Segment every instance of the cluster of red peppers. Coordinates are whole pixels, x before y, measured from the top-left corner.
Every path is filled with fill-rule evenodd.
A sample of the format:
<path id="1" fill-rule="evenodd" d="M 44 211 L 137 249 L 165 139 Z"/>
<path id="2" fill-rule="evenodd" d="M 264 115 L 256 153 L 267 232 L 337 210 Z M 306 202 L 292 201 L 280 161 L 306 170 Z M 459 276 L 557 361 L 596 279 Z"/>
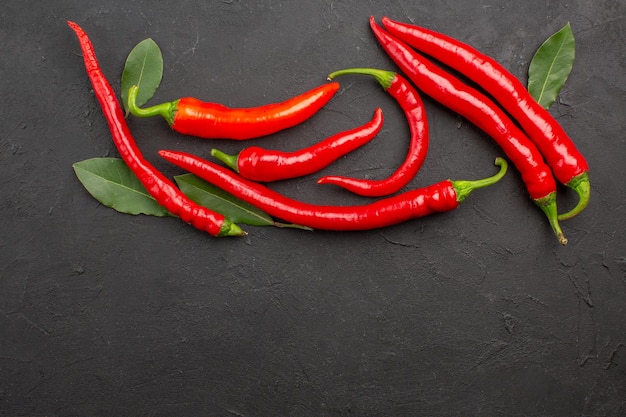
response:
<path id="1" fill-rule="evenodd" d="M 558 222 L 579 214 L 588 204 L 590 191 L 587 163 L 563 129 L 550 114 L 533 99 L 521 82 L 494 60 L 463 43 L 436 32 L 383 18 L 384 29 L 371 17 L 370 26 L 379 43 L 408 79 L 398 73 L 372 68 L 354 68 L 333 72 L 328 79 L 348 74 L 372 75 L 396 101 L 406 116 L 410 130 L 410 145 L 404 162 L 387 178 L 379 180 L 360 179 L 338 176 L 324 176 L 317 183 L 335 184 L 361 196 L 384 197 L 368 204 L 356 206 L 312 205 L 288 198 L 260 183 L 312 174 L 373 139 L 382 128 L 383 112 L 377 108 L 371 120 L 359 127 L 336 134 L 310 147 L 293 152 L 248 147 L 236 155 L 228 155 L 214 148 L 210 153 L 229 168 L 184 152 L 165 150 L 159 152 L 161 157 L 276 217 L 299 225 L 326 230 L 363 230 L 387 226 L 433 213 L 455 209 L 472 191 L 495 183 L 506 173 L 507 163 L 503 158 L 495 159 L 500 171 L 492 177 L 471 181 L 446 180 L 426 187 L 396 194 L 415 177 L 424 162 L 428 147 L 428 125 L 423 103 L 414 85 L 424 93 L 467 119 L 493 138 L 520 173 L 530 196 L 546 215 L 554 233 L 562 245 L 568 243 Z M 229 108 L 220 104 L 202 102 L 193 98 L 186 98 L 146 108 L 136 106 L 137 87 L 131 88 L 128 95 L 129 112 L 138 117 L 162 116 L 176 132 L 199 137 L 244 140 L 271 134 L 296 125 L 311 117 L 327 103 L 339 89 L 339 83 L 330 82 L 286 101 L 253 108 Z M 156 201 L 184 221 L 215 236 L 235 236 L 246 233 L 223 215 L 197 204 L 184 195 L 177 187 L 142 156 L 126 123 L 124 112 L 111 86 L 102 72 L 88 36 L 75 22 L 67 22 L 78 36 L 87 72 L 121 157 Z M 555 178 L 578 193 L 580 202 L 572 209 L 560 215 L 557 210 Z M 489 94 L 491 98 L 428 60 L 417 50 L 462 73 Z"/>

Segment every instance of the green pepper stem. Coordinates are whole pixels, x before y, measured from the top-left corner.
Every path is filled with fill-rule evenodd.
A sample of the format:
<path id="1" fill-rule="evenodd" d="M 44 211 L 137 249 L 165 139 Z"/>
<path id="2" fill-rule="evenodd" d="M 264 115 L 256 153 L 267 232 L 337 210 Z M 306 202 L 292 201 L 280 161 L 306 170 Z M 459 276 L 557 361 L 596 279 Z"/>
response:
<path id="1" fill-rule="evenodd" d="M 568 242 L 562 231 L 558 220 L 556 200 L 556 193 L 554 192 L 549 194 L 545 197 L 533 200 L 536 204 L 540 207 L 547 217 L 554 233 L 559 241 L 561 245 L 565 246 Z"/>
<path id="2" fill-rule="evenodd" d="M 495 184 L 504 176 L 508 168 L 508 164 L 504 158 L 499 157 L 495 159 L 495 165 L 499 166 L 500 170 L 494 175 L 490 177 L 477 180 L 459 180 L 451 181 L 456 192 L 457 196 L 457 202 L 461 203 L 463 201 L 475 190 Z"/>
<path id="3" fill-rule="evenodd" d="M 146 117 L 162 116 L 171 126 L 174 121 L 174 116 L 177 110 L 178 100 L 162 103 L 151 107 L 143 108 L 138 107 L 136 103 L 139 90 L 138 86 L 134 85 L 129 89 L 128 96 L 128 108 L 130 113 L 137 117 L 148 118 Z"/>
<path id="4" fill-rule="evenodd" d="M 457 194 L 457 202 L 462 202 L 470 193 L 476 189 L 492 185 L 500 180 L 506 172 L 508 163 L 502 158 L 496 158 L 495 164 L 500 166 L 500 170 L 496 175 L 481 180 L 469 181 L 452 181 L 453 186 Z M 542 210 L 548 218 L 550 225 L 560 244 L 565 245 L 569 242 L 562 232 L 557 216 L 556 193 L 552 192 L 545 197 L 533 200 Z"/>
<path id="5" fill-rule="evenodd" d="M 380 69 L 368 68 L 350 68 L 346 69 L 340 70 L 330 73 L 328 76 L 328 81 L 338 76 L 356 74 L 369 75 L 374 77 L 385 90 L 386 90 L 390 87 L 397 75 L 395 72 Z"/>
<path id="6" fill-rule="evenodd" d="M 246 236 L 247 232 L 243 231 L 239 226 L 228 219 L 225 219 L 220 229 L 218 236 Z"/>
<path id="7" fill-rule="evenodd" d="M 223 152 L 217 149 L 212 149 L 210 153 L 214 157 L 221 161 L 236 172 L 239 172 L 238 165 L 238 155 L 230 155 Z"/>
<path id="8" fill-rule="evenodd" d="M 590 185 L 588 172 L 585 172 L 571 179 L 566 185 L 577 193 L 579 197 L 579 200 L 576 206 L 568 212 L 558 215 L 558 220 L 566 220 L 572 218 L 584 210 L 588 205 L 590 197 Z"/>

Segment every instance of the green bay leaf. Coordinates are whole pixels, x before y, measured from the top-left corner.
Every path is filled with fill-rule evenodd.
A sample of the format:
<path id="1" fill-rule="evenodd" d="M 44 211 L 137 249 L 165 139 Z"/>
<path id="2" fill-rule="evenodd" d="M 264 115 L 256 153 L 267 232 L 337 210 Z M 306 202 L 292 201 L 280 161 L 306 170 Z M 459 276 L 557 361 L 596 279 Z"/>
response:
<path id="1" fill-rule="evenodd" d="M 185 174 L 173 177 L 175 180 L 182 192 L 193 201 L 200 205 L 222 214 L 233 222 L 238 223 L 256 226 L 267 226 L 274 225 L 273 219 L 267 214 L 255 207 L 239 199 L 227 192 L 205 181 L 193 174 Z"/>
<path id="2" fill-rule="evenodd" d="M 155 199 L 149 195 L 145 188 L 123 160 L 116 158 L 92 158 L 73 164 L 73 168 L 79 180 L 91 195 L 104 205 L 123 213 L 135 215 L 142 214 L 162 217 L 174 215 L 157 203 Z"/>
<path id="3" fill-rule="evenodd" d="M 245 224 L 255 226 L 273 226 L 281 228 L 294 228 L 306 230 L 311 230 L 311 228 L 299 225 L 282 223 L 274 221 L 274 219 L 262 210 L 207 182 L 193 174 L 185 174 L 173 177 L 184 194 L 199 205 L 206 207 L 216 212 L 220 213 L 235 223 Z"/>
<path id="4" fill-rule="evenodd" d="M 121 95 L 124 108 L 128 113 L 128 92 L 131 87 L 135 85 L 139 87 L 138 95 L 136 101 L 137 106 L 141 106 L 151 99 L 161 82 L 163 71 L 163 60 L 161 51 L 158 45 L 151 39 L 149 38 L 142 41 L 135 46 L 128 55 L 122 75 L 121 82 Z"/>
<path id="5" fill-rule="evenodd" d="M 529 73 L 528 89 L 533 98 L 542 106 L 547 109 L 553 104 L 566 81 L 572 69 L 575 56 L 575 39 L 569 22 L 564 27 L 547 39 L 540 47 L 535 54 L 530 64 Z"/>

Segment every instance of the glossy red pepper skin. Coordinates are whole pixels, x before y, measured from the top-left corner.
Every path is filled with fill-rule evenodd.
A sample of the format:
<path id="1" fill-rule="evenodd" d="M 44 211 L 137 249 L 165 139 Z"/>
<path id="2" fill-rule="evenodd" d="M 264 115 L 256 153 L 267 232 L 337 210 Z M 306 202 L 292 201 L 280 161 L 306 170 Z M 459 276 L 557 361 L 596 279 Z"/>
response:
<path id="1" fill-rule="evenodd" d="M 275 181 L 299 177 L 311 174 L 322 169 L 346 154 L 364 145 L 373 139 L 383 126 L 384 118 L 382 110 L 380 108 L 375 111 L 373 118 L 367 123 L 359 127 L 336 134 L 312 146 L 292 152 L 287 152 L 276 150 L 270 150 L 258 147 L 250 147 L 243 150 L 236 156 L 227 155 L 213 148 L 211 154 L 221 160 L 234 169 L 243 177 L 254 181 L 267 182 Z"/>
<path id="2" fill-rule="evenodd" d="M 564 213 L 560 218 L 569 218 L 583 210 L 587 205 L 589 198 L 588 165 L 586 160 L 560 124 L 553 118 L 551 114 L 534 99 L 520 80 L 503 67 L 500 63 L 467 44 L 443 34 L 414 25 L 401 23 L 383 16 L 382 22 L 389 33 L 422 52 L 457 70 L 479 85 L 497 100 L 512 117 L 517 120 L 523 129 L 540 150 L 558 180 L 574 189 L 580 194 L 581 204 L 568 213 Z"/>
<path id="3" fill-rule="evenodd" d="M 502 149 L 519 171 L 531 197 L 546 215 L 555 234 L 561 244 L 565 245 L 567 241 L 558 223 L 556 201 L 556 182 L 551 171 L 536 146 L 493 101 L 483 94 L 437 66 L 419 54 L 406 44 L 377 25 L 372 16 L 370 22 L 371 29 L 385 51 L 409 78 L 427 95 L 464 117 L 489 135 Z"/>
<path id="4" fill-rule="evenodd" d="M 392 175 L 385 179 L 377 180 L 358 179 L 341 176 L 324 176 L 317 183 L 324 184 L 335 184 L 359 195 L 373 197 L 389 195 L 398 191 L 413 179 L 423 164 L 427 154 L 428 144 L 428 125 L 424 105 L 416 89 L 403 77 L 399 74 L 388 71 L 366 68 L 353 68 L 332 73 L 328 78 L 333 78 L 340 75 L 361 73 L 374 76 L 381 85 L 398 103 L 406 116 L 410 131 L 409 149 L 403 162 Z"/>
<path id="5" fill-rule="evenodd" d="M 113 89 L 101 70 L 92 43 L 81 27 L 74 22 L 68 21 L 68 25 L 77 35 L 83 55 L 84 64 L 95 94 L 110 129 L 114 143 L 121 157 L 155 200 L 173 214 L 197 228 L 207 232 L 214 236 L 235 235 L 245 234 L 238 226 L 232 223 L 223 216 L 197 204 L 190 200 L 166 177 L 145 159 L 136 145 L 125 120 L 124 113 Z"/>
<path id="6" fill-rule="evenodd" d="M 136 95 L 136 87 L 131 88 L 135 93 L 129 95 L 129 109 L 132 114 L 139 117 L 149 117 L 160 115 L 166 119 L 174 131 L 181 134 L 210 139 L 223 139 L 244 140 L 266 136 L 297 125 L 308 119 L 318 112 L 336 93 L 339 89 L 339 83 L 326 83 L 295 97 L 282 102 L 247 108 L 231 108 L 218 103 L 204 102 L 194 98 L 188 97 L 146 108 L 138 108 L 134 102 Z"/>
<path id="7" fill-rule="evenodd" d="M 506 173 L 506 162 L 500 161 L 501 170 L 497 175 L 488 179 L 476 181 L 443 181 L 424 188 L 410 191 L 380 200 L 370 204 L 359 206 L 341 206 L 315 205 L 296 201 L 274 191 L 259 183 L 245 179 L 230 170 L 190 154 L 176 151 L 160 150 L 159 154 L 168 161 L 196 175 L 214 185 L 261 209 L 270 215 L 287 221 L 317 229 L 342 231 L 353 230 L 365 230 L 389 226 L 437 212 L 443 212 L 455 209 L 459 204 L 472 190 L 496 183 Z"/>

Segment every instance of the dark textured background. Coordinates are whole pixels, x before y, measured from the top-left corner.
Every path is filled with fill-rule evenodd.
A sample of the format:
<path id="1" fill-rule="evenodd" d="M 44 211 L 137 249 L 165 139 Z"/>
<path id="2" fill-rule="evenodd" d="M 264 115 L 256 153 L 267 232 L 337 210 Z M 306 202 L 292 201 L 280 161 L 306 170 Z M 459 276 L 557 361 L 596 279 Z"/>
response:
<path id="1" fill-rule="evenodd" d="M 623 0 L 524 1 L 470 0 L 416 1 L 190 1 L 164 2 L 28 1 L 4 0 L 0 18 L 0 416 L 161 416 L 184 415 L 237 416 L 409 416 L 421 415 L 626 416 L 626 271 L 625 216 L 626 51 L 624 44 L 626 5 Z M 577 41 L 575 66 L 558 102 L 551 110 L 587 157 L 592 171 L 592 201 L 585 213 L 562 224 L 571 244 L 560 248 L 540 211 L 533 206 L 515 169 L 500 184 L 473 194 L 459 210 L 380 230 L 356 233 L 313 232 L 247 227 L 248 238 L 215 239 L 175 219 L 123 215 L 98 204 L 80 185 L 70 165 L 93 156 L 118 156 L 82 65 L 78 43 L 66 20 L 76 20 L 91 37 L 104 70 L 117 90 L 124 60 L 135 43 L 150 36 L 161 46 L 165 63 L 164 79 L 152 103 L 188 95 L 241 107 L 283 100 L 322 83 L 328 72 L 353 65 L 397 69 L 378 46 L 368 27 L 369 15 L 415 22 L 463 39 L 497 59 L 525 81 L 529 61 L 540 43 L 570 20 Z M 394 102 L 368 77 L 344 77 L 341 92 L 313 119 L 289 131 L 254 141 L 254 145 L 296 149 L 368 120 L 376 106 L 383 106 L 387 123 L 377 139 L 323 171 L 376 178 L 388 176 L 404 157 L 407 134 L 406 122 Z M 447 178 L 470 179 L 492 175 L 498 148 L 477 129 L 426 97 L 431 133 L 430 156 L 409 189 Z M 182 172 L 157 158 L 158 148 L 182 149 L 201 154 L 214 145 L 233 153 L 246 144 L 185 138 L 170 131 L 162 120 L 128 120 L 144 154 L 170 176 Z M 316 186 L 314 176 L 271 185 L 285 194 L 311 202 L 345 204 L 364 201 L 332 187 Z M 562 189 L 560 207 L 570 207 L 576 198 Z"/>

